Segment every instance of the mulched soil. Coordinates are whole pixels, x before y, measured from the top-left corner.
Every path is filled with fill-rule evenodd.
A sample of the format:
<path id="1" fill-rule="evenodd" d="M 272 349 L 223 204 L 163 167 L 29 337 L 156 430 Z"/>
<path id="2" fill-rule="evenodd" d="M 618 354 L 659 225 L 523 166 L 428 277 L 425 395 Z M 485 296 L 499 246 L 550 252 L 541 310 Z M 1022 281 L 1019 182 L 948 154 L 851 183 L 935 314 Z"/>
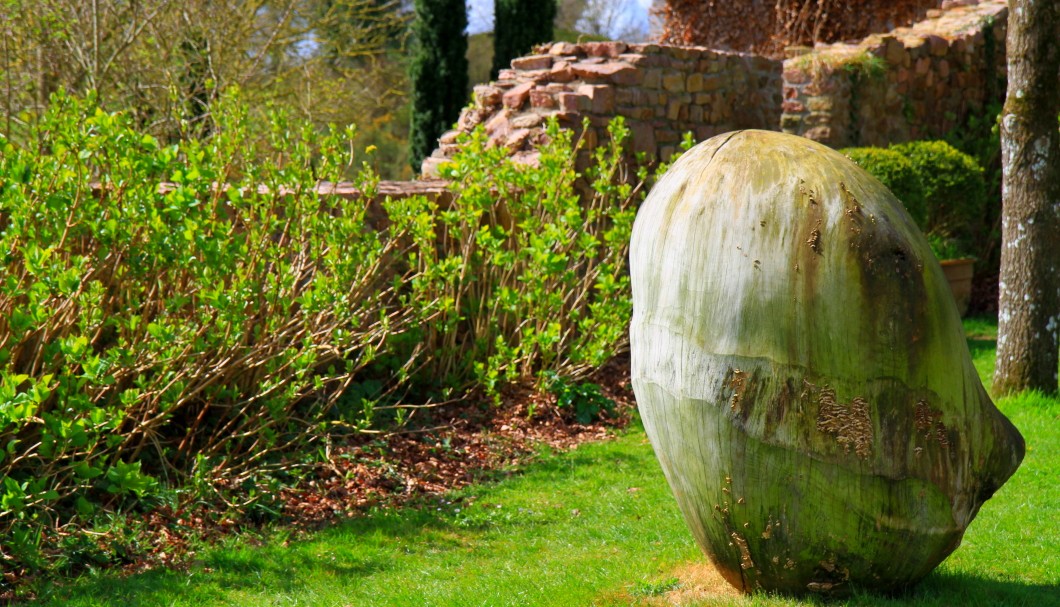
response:
<path id="1" fill-rule="evenodd" d="M 635 405 L 630 384 L 628 355 L 620 355 L 589 377 L 616 406 L 609 417 L 590 424 L 577 424 L 573 412 L 558 407 L 555 396 L 524 386 L 513 386 L 502 393 L 499 406 L 482 401 L 463 401 L 432 410 L 426 427 L 388 435 L 350 437 L 346 443 L 330 445 L 325 462 L 317 465 L 280 491 L 269 504 L 257 508 L 224 502 L 238 499 L 243 491 L 217 486 L 218 502 L 179 507 L 162 506 L 130 517 L 118 531 L 95 539 L 99 566 L 118 568 L 127 575 L 159 567 L 183 569 L 194 563 L 196 547 L 238 532 L 252 543 L 263 522 L 278 523 L 299 534 L 356 516 L 373 507 L 408 507 L 489 477 L 490 472 L 531 462 L 544 446 L 557 451 L 565 451 L 583 442 L 605 440 L 629 423 Z M 23 588 L 35 576 L 23 571 L 7 571 L 0 580 L 0 604 L 33 599 Z M 78 530 L 52 539 L 58 543 L 79 538 Z M 70 575 L 78 572 L 73 570 L 55 573 Z M 93 552 L 91 544 L 85 554 Z"/>
<path id="2" fill-rule="evenodd" d="M 614 416 L 585 426 L 573 421 L 573 413 L 557 408 L 555 396 L 537 391 L 528 386 L 516 386 L 506 390 L 499 405 L 464 402 L 449 407 L 442 414 L 441 428 L 423 433 L 398 434 L 366 442 L 360 441 L 331 449 L 329 463 L 318 468 L 312 478 L 283 492 L 284 514 L 296 526 L 309 527 L 353 515 L 367 507 L 383 504 L 399 504 L 427 496 L 438 495 L 480 480 L 490 471 L 524 463 L 544 445 L 561 452 L 583 442 L 607 439 L 617 429 L 625 426 L 635 405 L 629 383 L 629 356 L 622 356 L 612 361 L 587 380 L 600 385 L 602 393 L 616 403 Z M 439 421 L 436 413 L 433 426 Z"/>

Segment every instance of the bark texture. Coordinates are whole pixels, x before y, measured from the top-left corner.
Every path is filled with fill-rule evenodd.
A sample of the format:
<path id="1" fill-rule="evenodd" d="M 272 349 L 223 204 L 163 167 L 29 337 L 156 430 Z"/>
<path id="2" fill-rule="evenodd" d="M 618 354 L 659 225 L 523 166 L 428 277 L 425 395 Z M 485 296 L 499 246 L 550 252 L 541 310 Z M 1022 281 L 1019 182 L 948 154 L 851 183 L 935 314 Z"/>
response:
<path id="1" fill-rule="evenodd" d="M 645 426 L 678 503 L 698 543 L 733 585 L 743 590 L 844 593 L 854 585 L 890 591 L 915 583 L 953 551 L 982 503 L 1016 470 L 1025 452 L 1021 435 L 991 403 L 972 365 L 953 297 L 924 237 L 887 188 L 837 152 L 801 137 L 763 131 L 741 131 L 712 138 L 681 157 L 650 193 L 636 219 L 630 253 L 635 311 L 631 327 L 632 381 Z"/>
<path id="2" fill-rule="evenodd" d="M 1060 130 L 1058 124 L 1060 103 L 1060 2 L 1040 0 L 1015 0 L 1010 3 L 1007 45 L 1008 89 L 1001 120 L 1001 136 L 1003 171 L 1002 247 L 1000 280 L 998 357 L 994 380 L 995 391 L 1002 394 L 1031 388 L 1054 394 L 1058 389 L 1057 371 L 1060 346 L 1060 177 Z"/>

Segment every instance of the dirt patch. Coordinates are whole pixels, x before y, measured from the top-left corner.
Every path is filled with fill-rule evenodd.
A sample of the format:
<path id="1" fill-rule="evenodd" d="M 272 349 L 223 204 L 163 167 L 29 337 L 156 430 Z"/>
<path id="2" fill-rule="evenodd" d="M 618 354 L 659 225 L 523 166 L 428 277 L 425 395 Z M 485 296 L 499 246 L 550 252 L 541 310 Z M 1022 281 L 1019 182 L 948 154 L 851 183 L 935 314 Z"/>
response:
<path id="1" fill-rule="evenodd" d="M 669 574 L 661 577 L 675 577 L 679 583 L 677 587 L 658 596 L 646 597 L 625 596 L 625 602 L 629 604 L 652 606 L 673 606 L 713 604 L 712 601 L 740 598 L 743 594 L 726 581 L 710 561 L 705 560 L 697 562 L 684 564 L 677 567 Z"/>

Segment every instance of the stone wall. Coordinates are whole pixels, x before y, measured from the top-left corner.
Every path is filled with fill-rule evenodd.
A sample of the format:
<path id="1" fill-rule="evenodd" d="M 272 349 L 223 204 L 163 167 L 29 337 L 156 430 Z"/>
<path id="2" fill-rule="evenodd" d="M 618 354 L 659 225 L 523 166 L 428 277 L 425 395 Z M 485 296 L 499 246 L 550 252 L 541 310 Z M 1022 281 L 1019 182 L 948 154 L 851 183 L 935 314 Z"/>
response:
<path id="1" fill-rule="evenodd" d="M 516 158 L 529 163 L 535 162 L 534 144 L 542 140 L 544 120 L 553 115 L 562 125 L 580 132 L 583 119 L 590 123 L 584 135 L 590 148 L 606 136 L 606 126 L 614 116 L 625 116 L 632 131 L 632 150 L 645 153 L 650 161 L 667 160 L 687 131 L 699 141 L 729 130 L 752 128 L 781 130 L 807 137 L 835 147 L 887 144 L 915 139 L 939 137 L 1004 97 L 1006 0 L 946 0 L 943 9 L 932 9 L 923 21 L 851 44 L 840 43 L 788 49 L 789 57 L 783 61 L 753 54 L 711 50 L 705 47 L 599 42 L 576 44 L 562 42 L 539 47 L 533 55 L 515 59 L 496 82 L 475 87 L 473 104 L 462 113 L 455 130 L 444 133 L 434 154 L 423 161 L 423 175 L 437 177 L 437 167 L 456 152 L 458 135 L 483 124 L 492 144 L 507 146 Z"/>
<path id="2" fill-rule="evenodd" d="M 456 129 L 441 136 L 439 149 L 423 163 L 423 173 L 436 176 L 437 166 L 456 151 L 458 134 L 483 123 L 492 144 L 507 146 L 517 158 L 533 163 L 533 145 L 542 138 L 544 121 L 552 115 L 564 126 L 580 131 L 583 119 L 588 119 L 589 127 L 584 134 L 589 148 L 606 137 L 606 126 L 614 116 L 624 116 L 632 133 L 632 150 L 645 153 L 651 160 L 670 157 L 686 131 L 701 140 L 726 131 L 748 128 L 776 129 L 780 119 L 782 61 L 747 54 L 720 52 L 700 47 L 681 47 L 613 42 L 573 43 L 562 42 L 537 48 L 538 54 L 512 60 L 512 69 L 501 71 L 498 81 L 474 87 L 473 105 L 461 114 Z"/>
<path id="3" fill-rule="evenodd" d="M 1005 40 L 1007 9 L 1004 0 L 990 0 L 977 3 L 966 2 L 929 12 L 928 18 L 910 27 L 897 28 L 885 35 L 873 35 L 857 44 L 819 45 L 812 49 L 788 49 L 792 56 L 784 62 L 784 97 L 781 129 L 834 146 L 880 145 L 916 139 L 936 138 L 965 123 L 970 114 L 979 114 L 988 103 L 1001 101 L 1005 92 Z"/>

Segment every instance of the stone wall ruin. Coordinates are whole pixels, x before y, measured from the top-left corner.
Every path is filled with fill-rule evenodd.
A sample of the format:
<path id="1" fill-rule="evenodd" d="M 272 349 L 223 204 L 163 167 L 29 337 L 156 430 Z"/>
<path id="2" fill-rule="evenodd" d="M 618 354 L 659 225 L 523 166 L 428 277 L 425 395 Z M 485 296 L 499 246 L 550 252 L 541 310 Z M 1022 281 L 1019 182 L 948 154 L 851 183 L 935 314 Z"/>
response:
<path id="1" fill-rule="evenodd" d="M 615 116 L 624 116 L 632 130 L 632 149 L 658 161 L 669 159 L 685 132 L 692 132 L 697 141 L 730 130 L 750 128 L 786 131 L 833 146 L 880 145 L 942 135 L 1004 97 L 1006 2 L 1002 0 L 962 0 L 927 12 L 925 20 L 853 43 L 819 44 L 812 48 L 789 48 L 785 59 L 693 46 L 607 42 L 574 44 L 561 42 L 537 48 L 533 55 L 515 59 L 494 83 L 476 86 L 473 104 L 462 113 L 455 129 L 441 136 L 439 148 L 423 164 L 424 176 L 437 176 L 437 168 L 458 149 L 457 136 L 483 124 L 492 144 L 506 146 L 518 160 L 534 162 L 533 145 L 544 137 L 543 122 L 553 115 L 562 125 L 579 131 L 584 118 L 590 124 L 584 135 L 590 147 L 606 136 L 606 124 Z"/>

